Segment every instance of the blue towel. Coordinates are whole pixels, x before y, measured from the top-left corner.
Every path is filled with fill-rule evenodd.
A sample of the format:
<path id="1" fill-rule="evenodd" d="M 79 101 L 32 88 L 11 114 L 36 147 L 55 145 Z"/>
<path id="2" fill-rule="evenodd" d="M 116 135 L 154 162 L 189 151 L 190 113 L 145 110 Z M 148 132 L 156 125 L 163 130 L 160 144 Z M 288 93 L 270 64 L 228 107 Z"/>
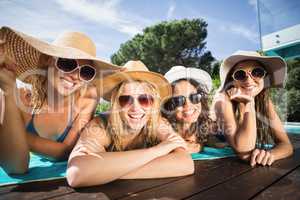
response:
<path id="1" fill-rule="evenodd" d="M 67 161 L 54 162 L 37 155 L 31 153 L 30 156 L 29 172 L 25 174 L 19 175 L 8 175 L 0 166 L 0 186 L 13 184 L 29 182 L 36 181 L 64 178 L 66 174 L 67 162 Z"/>
<path id="2" fill-rule="evenodd" d="M 228 147 L 222 148 L 218 148 L 204 147 L 203 151 L 202 151 L 199 153 L 192 153 L 191 155 L 193 160 L 209 160 L 221 158 L 230 157 L 236 156 L 236 155 L 232 149 L 233 148 Z"/>

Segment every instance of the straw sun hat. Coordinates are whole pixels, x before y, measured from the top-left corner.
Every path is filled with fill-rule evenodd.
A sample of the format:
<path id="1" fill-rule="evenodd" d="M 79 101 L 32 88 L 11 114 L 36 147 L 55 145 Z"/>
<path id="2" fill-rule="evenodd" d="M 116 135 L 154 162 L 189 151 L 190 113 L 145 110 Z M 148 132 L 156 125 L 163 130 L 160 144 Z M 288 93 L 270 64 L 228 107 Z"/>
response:
<path id="1" fill-rule="evenodd" d="M 191 79 L 196 81 L 197 82 L 202 86 L 205 91 L 205 92 L 209 93 L 212 88 L 212 80 L 210 76 L 206 71 L 196 68 L 189 68 L 182 66 L 173 66 L 165 75 L 164 77 L 171 83 L 178 80 L 183 79 L 187 79 L 187 80 Z"/>
<path id="2" fill-rule="evenodd" d="M 222 63 L 220 68 L 220 72 L 221 86 L 219 87 L 219 91 L 222 91 L 224 89 L 226 80 L 228 80 L 228 76 L 232 68 L 238 63 L 242 61 L 251 60 L 257 61 L 263 65 L 267 72 L 270 76 L 270 79 L 267 86 L 272 87 L 281 87 L 283 86 L 287 68 L 286 63 L 281 57 L 277 56 L 263 56 L 258 53 L 254 51 L 237 51 L 232 55 L 225 59 Z"/>
<path id="3" fill-rule="evenodd" d="M 148 69 L 143 62 L 139 61 L 128 61 L 122 68 L 122 70 L 106 77 L 103 80 L 99 79 L 97 85 L 103 86 L 101 93 L 104 94 L 104 99 L 110 101 L 111 95 L 113 90 L 123 82 L 128 81 L 144 81 L 149 83 L 155 86 L 156 89 L 159 94 L 161 99 L 163 99 L 170 96 L 171 94 L 171 88 L 169 83 L 168 82 L 161 74 L 149 71 Z"/>
<path id="4" fill-rule="evenodd" d="M 72 59 L 82 59 L 91 60 L 93 63 L 98 73 L 101 70 L 111 70 L 113 71 L 119 69 L 120 67 L 114 65 L 104 61 L 96 57 L 96 46 L 90 38 L 84 34 L 79 32 L 66 32 L 61 35 L 51 44 L 40 40 L 31 36 L 25 34 L 8 27 L 1 27 L 0 32 L 0 41 L 4 47 L 4 60 L 0 61 L 2 65 L 3 62 L 10 61 L 15 64 L 13 69 L 18 77 L 23 73 L 29 70 L 37 69 L 42 67 L 40 64 L 41 55 L 45 54 L 49 56 L 65 58 Z"/>

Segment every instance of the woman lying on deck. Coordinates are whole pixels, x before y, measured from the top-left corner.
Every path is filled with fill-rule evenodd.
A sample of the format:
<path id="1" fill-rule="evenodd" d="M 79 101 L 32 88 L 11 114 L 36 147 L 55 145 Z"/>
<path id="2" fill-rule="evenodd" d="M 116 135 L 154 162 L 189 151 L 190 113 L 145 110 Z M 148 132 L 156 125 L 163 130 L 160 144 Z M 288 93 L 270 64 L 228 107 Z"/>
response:
<path id="1" fill-rule="evenodd" d="M 286 64 L 284 60 L 279 57 L 268 57 L 262 56 L 256 52 L 239 51 L 234 54 L 223 61 L 220 70 L 221 86 L 214 100 L 214 108 L 218 122 L 231 146 L 235 149 L 241 159 L 249 161 L 252 167 L 257 164 L 264 165 L 270 165 L 275 161 L 289 156 L 293 153 L 293 148 L 280 120 L 276 112 L 273 104 L 268 94 L 268 88 L 273 87 L 279 87 L 283 85 L 286 69 Z"/>
<path id="2" fill-rule="evenodd" d="M 53 44 L 49 44 L 27 35 L 6 27 L 2 27 L 0 31 L 0 86 L 4 93 L 0 100 L 6 106 L 0 108 L 1 112 L 4 112 L 4 119 L 3 124 L 0 124 L 0 165 L 7 173 L 23 173 L 28 170 L 29 158 L 29 150 L 55 160 L 62 160 L 67 158 L 78 138 L 79 132 L 92 117 L 97 103 L 97 92 L 96 88 L 88 85 L 95 77 L 96 73 L 108 69 L 120 69 L 108 63 L 103 62 L 95 57 L 96 53 L 95 45 L 86 35 L 76 32 L 71 32 L 65 33 L 55 40 Z M 21 78 L 32 86 L 31 90 L 19 89 L 16 88 L 16 78 Z"/>
<path id="3" fill-rule="evenodd" d="M 188 175 L 194 173 L 194 165 L 191 157 L 186 150 L 186 145 L 184 140 L 172 130 L 172 127 L 164 120 L 160 116 L 159 108 L 161 99 L 171 95 L 171 90 L 170 86 L 165 78 L 159 74 L 153 72 L 149 72 L 145 65 L 139 61 L 129 61 L 124 67 L 126 71 L 114 74 L 103 80 L 104 87 L 104 93 L 108 92 L 105 98 L 111 100 L 111 109 L 107 115 L 103 114 L 99 117 L 94 118 L 83 131 L 69 158 L 67 173 L 67 181 L 73 187 L 79 187 L 97 185 L 107 183 L 117 179 L 137 179 L 171 177 Z"/>
<path id="4" fill-rule="evenodd" d="M 172 87 L 172 97 L 165 102 L 162 108 L 162 114 L 168 119 L 175 131 L 185 139 L 187 143 L 188 151 L 191 153 L 197 153 L 202 149 L 207 140 L 211 125 L 211 121 L 209 117 L 208 94 L 212 86 L 211 76 L 206 72 L 200 69 L 194 68 L 187 68 L 183 66 L 174 66 L 165 74 L 165 78 L 168 80 Z"/>

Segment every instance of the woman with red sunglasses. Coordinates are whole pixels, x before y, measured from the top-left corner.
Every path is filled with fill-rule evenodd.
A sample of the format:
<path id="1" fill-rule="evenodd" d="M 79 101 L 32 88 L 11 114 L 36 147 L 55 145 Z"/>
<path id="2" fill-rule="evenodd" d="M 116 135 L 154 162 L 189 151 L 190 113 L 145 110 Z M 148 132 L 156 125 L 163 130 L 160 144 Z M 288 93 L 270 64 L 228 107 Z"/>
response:
<path id="1" fill-rule="evenodd" d="M 63 34 L 55 40 L 53 44 L 49 44 L 27 35 L 6 27 L 0 29 L 0 37 L 1 41 L 0 50 L 0 86 L 4 93 L 0 98 L 1 104 L 0 113 L 4 114 L 2 124 L 0 124 L 0 163 L 2 168 L 9 173 L 25 173 L 28 169 L 30 151 L 54 160 L 66 160 L 77 140 L 80 131 L 92 117 L 97 103 L 97 92 L 96 88 L 88 84 L 95 78 L 97 70 L 99 73 L 105 69 L 117 69 L 117 67 L 99 60 L 95 57 L 96 51 L 94 43 L 87 36 L 82 33 L 76 32 L 68 32 Z M 21 79 L 30 84 L 30 89 L 16 88 L 16 78 Z"/>
<path id="2" fill-rule="evenodd" d="M 167 100 L 162 108 L 162 113 L 169 121 L 176 132 L 185 139 L 190 153 L 196 153 L 200 151 L 207 140 L 207 137 L 210 131 L 211 125 L 211 120 L 209 116 L 208 94 L 212 86 L 211 76 L 206 72 L 200 69 L 194 68 L 187 68 L 183 66 L 174 66 L 165 74 L 165 78 L 168 80 L 172 87 L 172 97 Z"/>
<path id="3" fill-rule="evenodd" d="M 260 165 L 270 165 L 275 161 L 291 155 L 294 150 L 280 120 L 277 114 L 273 104 L 268 94 L 268 88 L 273 87 L 282 87 L 286 71 L 286 63 L 281 57 L 270 57 L 262 56 L 256 52 L 246 51 L 239 51 L 234 54 L 223 61 L 220 70 L 221 85 L 219 91 L 215 97 L 214 102 L 214 108 L 220 129 L 223 131 L 228 141 L 242 159 L 250 162 L 251 166 Z"/>
<path id="4" fill-rule="evenodd" d="M 147 67 L 140 61 L 128 61 L 124 67 L 125 71 L 119 72 L 104 79 L 103 83 L 106 87 L 104 88 L 105 98 L 111 101 L 111 109 L 106 115 L 102 115 L 93 119 L 82 132 L 80 137 L 70 156 L 67 172 L 67 181 L 73 187 L 80 187 L 96 185 L 107 183 L 117 179 L 124 179 L 157 178 L 180 176 L 192 174 L 194 170 L 193 162 L 186 150 L 186 145 L 183 139 L 174 132 L 169 124 L 160 117 L 160 101 L 171 94 L 171 89 L 166 79 L 159 74 L 148 71 Z"/>

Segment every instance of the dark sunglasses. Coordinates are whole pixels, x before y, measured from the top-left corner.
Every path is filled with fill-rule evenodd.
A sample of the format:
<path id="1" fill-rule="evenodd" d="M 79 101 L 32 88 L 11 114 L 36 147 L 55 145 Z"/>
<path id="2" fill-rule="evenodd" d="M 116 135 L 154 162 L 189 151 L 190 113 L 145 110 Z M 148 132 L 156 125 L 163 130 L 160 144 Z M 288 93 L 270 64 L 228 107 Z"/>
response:
<path id="1" fill-rule="evenodd" d="M 96 74 L 96 70 L 95 68 L 91 66 L 86 64 L 79 66 L 78 62 L 74 59 L 58 58 L 57 57 L 55 64 L 56 68 L 62 72 L 65 73 L 71 73 L 75 71 L 77 69 L 79 69 L 79 79 L 86 82 L 92 81 L 95 78 Z"/>
<path id="2" fill-rule="evenodd" d="M 166 101 L 165 105 L 164 103 L 164 108 L 169 111 L 173 111 L 174 110 L 178 107 L 184 106 L 186 104 L 187 98 L 187 97 L 183 96 L 175 96 Z M 196 104 L 197 104 L 201 102 L 202 94 L 198 93 L 194 93 L 196 94 L 190 94 L 188 97 L 189 99 L 191 103 Z"/>
<path id="3" fill-rule="evenodd" d="M 141 106 L 145 108 L 151 107 L 154 101 L 154 99 L 151 95 L 145 94 L 141 94 L 136 98 Z M 135 97 L 128 95 L 122 95 L 120 96 L 119 97 L 119 103 L 121 107 L 126 107 L 132 105 L 134 102 Z"/>
<path id="4" fill-rule="evenodd" d="M 233 72 L 235 73 L 232 74 L 232 78 L 237 81 L 243 81 L 247 80 L 248 76 L 247 74 L 250 74 L 251 77 L 256 80 L 261 79 L 265 77 L 267 73 L 266 70 L 261 67 L 256 67 L 254 68 L 250 71 L 242 70 L 244 69 L 239 69 Z"/>

